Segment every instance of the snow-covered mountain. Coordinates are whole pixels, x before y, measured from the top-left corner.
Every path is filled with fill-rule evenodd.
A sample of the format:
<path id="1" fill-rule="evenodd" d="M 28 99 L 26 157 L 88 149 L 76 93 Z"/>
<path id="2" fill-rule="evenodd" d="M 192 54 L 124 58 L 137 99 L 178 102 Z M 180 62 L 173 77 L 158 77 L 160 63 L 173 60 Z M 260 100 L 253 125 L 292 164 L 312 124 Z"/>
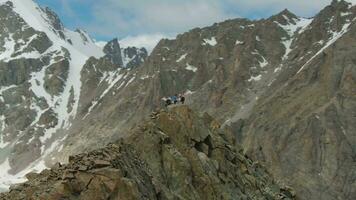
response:
<path id="1" fill-rule="evenodd" d="M 154 110 L 162 108 L 162 97 L 185 92 L 189 107 L 200 112 L 207 112 L 223 124 L 221 128 L 229 130 L 234 133 L 239 143 L 245 148 L 248 155 L 267 166 L 272 175 L 280 181 L 293 186 L 301 199 L 355 199 L 355 135 L 356 125 L 355 121 L 356 49 L 356 6 L 343 1 L 334 0 L 314 17 L 309 19 L 297 16 L 289 11 L 285 10 L 267 19 L 255 20 L 235 19 L 215 24 L 209 27 L 193 29 L 172 39 L 162 39 L 141 67 L 127 67 L 128 61 L 143 61 L 138 55 L 145 55 L 145 51 L 135 48 L 123 50 L 116 39 L 99 48 L 83 31 L 72 32 L 65 30 L 54 13 L 37 7 L 32 1 L 3 2 L 0 7 L 1 46 L 0 79 L 1 92 L 0 107 L 1 126 L 0 159 L 1 166 L 0 177 L 3 187 L 15 182 L 27 172 L 49 166 L 57 161 L 65 161 L 70 155 L 99 148 L 130 133 L 129 129 L 139 124 Z M 168 126 L 170 118 L 162 123 Z M 28 24 L 23 18 L 32 19 Z M 168 146 L 170 141 L 161 141 Z M 209 144 L 213 148 L 220 147 Z"/>
<path id="2" fill-rule="evenodd" d="M 6 188 L 11 183 L 21 181 L 25 174 L 35 169 L 42 169 L 46 166 L 43 159 L 53 151 L 62 148 L 59 143 L 66 138 L 65 130 L 71 126 L 73 120 L 77 115 L 81 95 L 85 97 L 82 92 L 82 70 L 89 58 L 96 59 L 120 60 L 112 64 L 120 64 L 111 68 L 106 72 L 114 76 L 124 62 L 126 67 L 134 67 L 142 64 L 147 55 L 140 55 L 140 60 L 130 65 L 126 55 L 122 61 L 120 46 L 117 52 L 109 47 L 113 44 L 119 46 L 117 40 L 107 43 L 104 48 L 97 46 L 87 33 L 81 30 L 72 31 L 65 28 L 56 14 L 48 8 L 41 8 L 31 0 L 0 0 L 0 6 L 0 126 L 0 188 Z"/>

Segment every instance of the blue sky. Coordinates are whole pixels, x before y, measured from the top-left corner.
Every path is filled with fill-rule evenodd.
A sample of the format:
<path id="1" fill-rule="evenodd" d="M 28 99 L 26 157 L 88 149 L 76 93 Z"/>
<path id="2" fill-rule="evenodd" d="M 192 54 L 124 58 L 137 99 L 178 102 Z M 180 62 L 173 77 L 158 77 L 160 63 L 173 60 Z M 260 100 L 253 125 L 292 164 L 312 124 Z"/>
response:
<path id="1" fill-rule="evenodd" d="M 192 28 L 206 26 L 229 18 L 244 17 L 252 19 L 265 18 L 277 13 L 285 8 L 287 8 L 299 16 L 311 17 L 324 7 L 329 4 L 331 0 L 230 0 L 35 0 L 42 6 L 48 6 L 59 15 L 66 27 L 71 29 L 80 28 L 88 31 L 90 35 L 98 40 L 109 40 L 115 37 L 122 39 L 124 43 L 134 43 L 134 45 L 141 45 L 160 38 L 174 36 L 178 33 L 185 32 Z"/>

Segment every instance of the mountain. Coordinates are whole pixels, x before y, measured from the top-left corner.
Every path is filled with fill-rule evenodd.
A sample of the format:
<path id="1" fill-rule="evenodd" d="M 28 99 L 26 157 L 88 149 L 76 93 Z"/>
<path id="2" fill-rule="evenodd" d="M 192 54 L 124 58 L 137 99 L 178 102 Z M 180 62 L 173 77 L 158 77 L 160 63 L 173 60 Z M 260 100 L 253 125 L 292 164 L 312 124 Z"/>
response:
<path id="1" fill-rule="evenodd" d="M 22 177 L 29 171 L 53 165 L 57 161 L 65 162 L 69 156 L 83 152 L 91 152 L 121 138 L 130 138 L 133 133 L 129 130 L 140 125 L 153 110 L 159 110 L 163 107 L 162 97 L 180 93 L 184 93 L 190 108 L 197 112 L 207 112 L 222 124 L 222 128 L 230 130 L 244 149 L 248 156 L 266 166 L 276 180 L 293 186 L 299 199 L 356 199 L 356 167 L 355 163 L 356 133 L 355 113 L 356 107 L 355 91 L 356 79 L 355 43 L 356 37 L 356 6 L 347 2 L 334 0 L 313 18 L 302 18 L 286 10 L 267 19 L 256 20 L 240 19 L 229 20 L 203 28 L 197 28 L 179 35 L 173 40 L 163 39 L 139 67 L 121 67 L 120 59 L 115 59 L 115 55 L 125 57 L 121 48 L 115 42 L 108 46 L 106 52 L 97 57 L 90 57 L 76 74 L 80 74 L 80 92 L 76 86 L 62 91 L 58 80 L 51 80 L 52 84 L 44 83 L 48 79 L 65 79 L 66 61 L 62 61 L 60 69 L 49 69 L 49 74 L 56 74 L 45 79 L 45 72 L 36 76 L 41 88 L 29 88 L 38 81 L 28 82 L 26 78 L 31 70 L 39 70 L 39 63 L 47 60 L 25 58 L 19 61 L 5 62 L 5 72 L 12 76 L 3 76 L 1 84 L 13 76 L 11 84 L 22 85 L 20 89 L 2 87 L 1 92 L 6 102 L 14 102 L 2 117 L 7 131 L 3 132 L 1 141 L 11 141 L 8 145 L 1 149 L 0 161 L 2 170 L 1 180 L 16 182 L 13 177 Z M 31 49 L 43 52 L 43 45 L 51 46 L 44 41 L 32 43 Z M 54 102 L 48 95 L 65 94 L 70 100 Z M 33 101 L 43 112 L 43 116 L 34 114 L 30 106 Z M 28 93 L 45 98 L 32 98 L 26 101 L 22 99 Z M 35 128 L 28 129 L 33 122 L 38 117 L 41 124 Z M 59 106 L 69 103 L 67 111 L 59 110 Z M 37 33 L 42 38 L 50 38 L 45 34 Z M 15 13 L 11 7 L 6 9 L 11 13 Z M 24 107 L 31 111 L 25 112 Z M 52 86 L 46 89 L 46 85 Z"/>
<path id="2" fill-rule="evenodd" d="M 127 130 L 139 123 L 153 110 L 161 108 L 163 103 L 160 98 L 179 93 L 186 93 L 188 105 L 196 111 L 209 113 L 236 134 L 237 139 L 253 159 L 262 161 L 276 178 L 291 185 L 302 199 L 353 199 L 355 195 L 355 109 L 354 87 L 355 83 L 354 38 L 356 7 L 344 1 L 334 1 L 312 18 L 301 18 L 286 10 L 270 18 L 254 21 L 243 19 L 228 20 L 202 29 L 198 28 L 177 36 L 174 40 L 163 39 L 152 52 L 142 67 L 133 70 L 118 81 L 96 107 L 90 110 L 90 115 L 71 127 L 73 133 L 67 139 L 64 150 L 54 156 L 63 160 L 73 152 L 98 148 L 110 141 L 129 135 Z M 89 112 L 84 109 L 81 116 Z M 129 78 L 130 85 L 125 83 Z"/>
<path id="3" fill-rule="evenodd" d="M 130 53 L 132 61 L 128 62 L 126 53 L 121 57 L 121 49 L 116 39 L 108 43 L 104 49 L 97 46 L 87 33 L 81 30 L 72 31 L 65 28 L 56 14 L 48 8 L 41 8 L 31 0 L 15 0 L 7 1 L 1 0 L 0 5 L 0 118 L 0 161 L 1 165 L 0 180 L 0 188 L 5 187 L 10 183 L 20 181 L 24 174 L 37 168 L 41 169 L 45 168 L 43 158 L 49 154 L 57 144 L 68 135 L 63 132 L 71 126 L 72 120 L 76 117 L 80 101 L 85 101 L 86 94 L 81 91 L 84 84 L 82 75 L 91 76 L 82 71 L 88 60 L 98 60 L 109 63 L 107 67 L 100 72 L 103 77 L 100 83 L 103 87 L 110 85 L 108 76 L 114 76 L 119 69 L 126 68 L 121 71 L 127 71 L 142 64 L 147 55 L 144 49 Z M 110 44 L 118 45 L 119 49 L 112 49 Z M 93 98 L 99 98 L 101 94 L 99 90 Z M 100 76 L 95 72 L 96 77 L 100 79 Z"/>
<path id="4" fill-rule="evenodd" d="M 237 144 L 231 132 L 219 128 L 220 124 L 207 114 L 200 117 L 186 106 L 179 106 L 167 111 L 153 113 L 152 119 L 139 125 L 133 130 L 129 137 L 118 141 L 100 149 L 70 157 L 67 165 L 56 164 L 52 169 L 44 171 L 40 174 L 27 174 L 28 182 L 13 187 L 10 193 L 0 195 L 1 199 L 78 199 L 94 200 L 103 199 L 214 199 L 235 199 L 239 197 L 243 199 L 296 199 L 294 191 L 287 187 L 277 185 L 273 179 L 258 162 L 254 162 L 242 153 L 242 149 Z"/>
<path id="5" fill-rule="evenodd" d="M 113 63 L 118 65 L 123 68 L 133 68 L 138 67 L 143 64 L 148 55 L 147 49 L 143 48 L 131 47 L 121 48 L 118 39 L 114 39 L 103 46 L 103 50 L 106 55 L 107 58 Z"/>

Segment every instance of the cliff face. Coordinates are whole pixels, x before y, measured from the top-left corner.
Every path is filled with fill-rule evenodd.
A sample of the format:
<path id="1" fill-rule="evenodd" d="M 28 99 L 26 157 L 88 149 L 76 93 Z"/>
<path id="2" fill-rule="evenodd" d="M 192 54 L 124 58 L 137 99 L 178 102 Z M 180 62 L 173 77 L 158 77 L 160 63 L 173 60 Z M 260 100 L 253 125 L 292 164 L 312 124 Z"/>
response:
<path id="1" fill-rule="evenodd" d="M 356 61 L 354 57 L 356 50 L 356 26 L 344 14 L 347 4 L 334 2 L 315 17 L 310 29 L 306 30 L 295 42 L 295 49 L 291 51 L 286 70 L 280 75 L 266 92 L 260 97 L 252 111 L 251 116 L 234 123 L 235 132 L 250 156 L 265 163 L 272 173 L 293 185 L 302 199 L 354 199 L 356 195 L 355 169 L 356 141 Z M 316 55 L 311 58 L 297 58 L 305 52 L 314 51 L 302 40 L 314 41 L 319 40 L 323 33 L 328 27 L 332 27 L 328 34 L 341 37 L 331 44 L 332 39 L 326 40 L 330 45 L 318 51 Z M 355 6 L 346 12 L 354 19 L 355 15 Z M 285 175 L 291 175 L 294 179 L 284 179 Z M 343 32 L 344 27 L 349 25 L 348 32 Z"/>
<path id="2" fill-rule="evenodd" d="M 0 195 L 2 199 L 79 199 L 179 199 L 290 199 L 296 199 L 293 191 L 286 187 L 281 188 L 258 162 L 253 161 L 243 154 L 241 147 L 237 145 L 233 136 L 230 132 L 221 128 L 219 123 L 207 114 L 200 117 L 186 106 L 179 106 L 166 111 L 151 114 L 151 120 L 138 126 L 131 131 L 130 137 L 123 139 L 111 144 L 104 148 L 70 157 L 67 165 L 56 164 L 52 169 L 46 170 L 39 174 L 27 174 L 29 181 L 23 184 L 12 187 L 9 193 Z"/>

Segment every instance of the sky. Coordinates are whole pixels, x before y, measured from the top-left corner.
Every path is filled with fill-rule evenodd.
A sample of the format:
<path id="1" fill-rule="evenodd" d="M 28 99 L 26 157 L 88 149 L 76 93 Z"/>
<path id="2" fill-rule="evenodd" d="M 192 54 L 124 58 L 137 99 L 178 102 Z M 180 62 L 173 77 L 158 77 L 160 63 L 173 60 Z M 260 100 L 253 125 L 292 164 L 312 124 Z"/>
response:
<path id="1" fill-rule="evenodd" d="M 204 27 L 228 19 L 242 17 L 252 19 L 266 18 L 281 11 L 286 8 L 299 16 L 308 17 L 312 17 L 325 6 L 330 4 L 331 0 L 34 0 L 42 6 L 48 6 L 58 14 L 66 27 L 70 29 L 80 28 L 85 30 L 94 38 L 99 41 L 107 41 L 117 37 L 119 38 L 122 46 L 134 45 L 137 46 L 143 46 L 149 49 L 153 48 L 159 39 L 165 37 L 169 38 L 197 27 Z"/>

